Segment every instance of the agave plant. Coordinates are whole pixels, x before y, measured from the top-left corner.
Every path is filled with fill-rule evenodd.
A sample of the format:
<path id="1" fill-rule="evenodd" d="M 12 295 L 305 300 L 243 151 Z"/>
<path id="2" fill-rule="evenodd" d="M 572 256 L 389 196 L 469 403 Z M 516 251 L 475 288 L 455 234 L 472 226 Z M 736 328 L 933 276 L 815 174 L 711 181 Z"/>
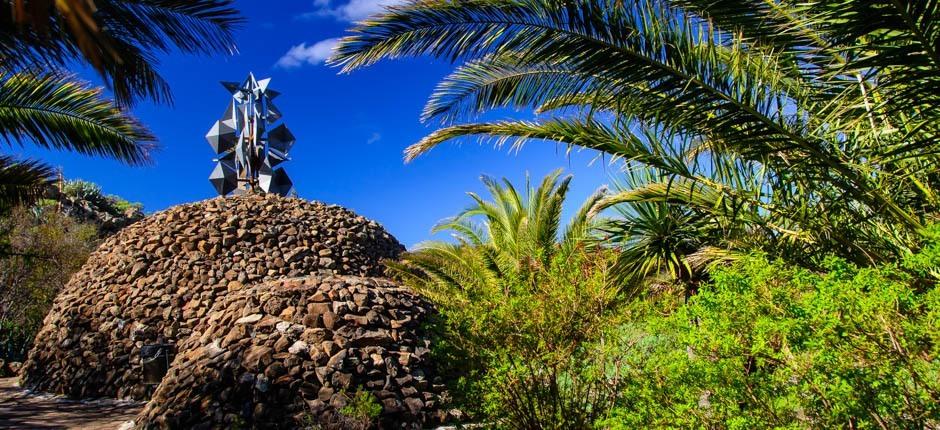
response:
<path id="1" fill-rule="evenodd" d="M 156 138 L 125 109 L 137 99 L 148 98 L 158 102 L 171 101 L 169 85 L 156 71 L 156 54 L 176 50 L 193 53 L 232 52 L 234 48 L 231 32 L 240 19 L 228 0 L 185 1 L 181 0 L 8 0 L 0 10 L 0 139 L 10 146 L 31 143 L 41 147 L 112 158 L 133 165 L 147 163 Z M 20 161 L 5 156 L 0 159 L 0 208 L 34 200 L 51 179 L 52 168 L 36 161 Z M 96 69 L 107 87 L 113 91 L 116 102 L 104 97 L 101 90 L 79 80 L 64 69 L 75 62 L 88 64 Z"/>
<path id="2" fill-rule="evenodd" d="M 387 58 L 429 55 L 461 64 L 439 85 L 425 107 L 423 120 L 441 122 L 443 126 L 405 151 L 408 161 L 452 139 L 468 136 L 496 139 L 497 144 L 542 140 L 598 150 L 630 166 L 656 169 L 657 179 L 604 199 L 598 208 L 633 203 L 650 204 L 649 209 L 672 211 L 658 204 L 675 205 L 737 223 L 738 243 L 746 242 L 752 232 L 786 245 L 766 244 L 764 248 L 792 251 L 787 257 L 808 260 L 824 252 L 834 252 L 863 263 L 891 260 L 917 246 L 920 228 L 936 213 L 940 114 L 940 3 L 935 1 L 759 0 L 427 0 L 400 5 L 359 24 L 341 41 L 331 61 L 348 72 Z M 533 109 L 538 119 L 476 122 L 479 114 L 495 108 Z M 696 160 L 710 160 L 705 168 L 695 168 Z M 702 244 L 729 247 L 728 242 Z"/>

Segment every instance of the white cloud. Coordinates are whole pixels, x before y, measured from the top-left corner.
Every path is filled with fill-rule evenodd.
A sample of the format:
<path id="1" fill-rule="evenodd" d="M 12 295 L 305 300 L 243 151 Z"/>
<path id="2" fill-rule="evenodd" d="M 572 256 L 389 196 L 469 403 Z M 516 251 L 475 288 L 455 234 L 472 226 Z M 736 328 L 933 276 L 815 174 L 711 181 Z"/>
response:
<path id="1" fill-rule="evenodd" d="M 312 45 L 308 46 L 304 43 L 294 46 L 285 54 L 279 59 L 275 65 L 277 67 L 286 69 L 299 67 L 305 64 L 317 65 L 324 62 L 331 55 L 334 48 L 340 39 L 332 38 L 319 41 Z"/>
<path id="2" fill-rule="evenodd" d="M 372 144 L 380 140 L 381 138 L 381 134 L 377 132 L 373 132 L 366 142 L 366 144 Z"/>
<path id="3" fill-rule="evenodd" d="M 360 21 L 370 16 L 383 11 L 385 7 L 403 4 L 408 0 L 353 0 L 334 2 L 331 0 L 314 0 L 315 11 L 301 15 L 301 17 L 317 17 L 330 16 L 340 20 L 351 22 Z"/>

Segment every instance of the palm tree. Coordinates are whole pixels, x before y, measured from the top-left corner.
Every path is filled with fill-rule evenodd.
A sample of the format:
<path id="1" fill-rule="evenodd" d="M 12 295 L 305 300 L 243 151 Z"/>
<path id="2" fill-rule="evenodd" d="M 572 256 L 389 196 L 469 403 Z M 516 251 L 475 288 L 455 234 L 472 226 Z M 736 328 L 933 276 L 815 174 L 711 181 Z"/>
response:
<path id="1" fill-rule="evenodd" d="M 919 229 L 936 214 L 940 115 L 940 3 L 930 0 L 811 1 L 715 0 L 470 0 L 466 1 L 428 0 L 408 3 L 360 23 L 338 46 L 331 61 L 348 72 L 387 58 L 428 55 L 460 63 L 459 67 L 438 86 L 424 110 L 423 119 L 441 121 L 443 127 L 405 150 L 408 161 L 451 139 L 469 136 L 496 139 L 497 144 L 544 140 L 601 151 L 633 168 L 655 169 L 657 180 L 603 199 L 598 208 L 635 203 L 678 206 L 710 215 L 715 222 L 738 224 L 728 231 L 742 234 L 710 245 L 728 248 L 729 243 L 745 243 L 754 232 L 788 246 L 764 245 L 765 249 L 791 251 L 786 257 L 806 261 L 830 251 L 865 264 L 894 259 L 919 244 Z M 495 108 L 534 109 L 539 119 L 473 122 L 479 114 Z"/>
<path id="2" fill-rule="evenodd" d="M 146 97 L 158 102 L 171 102 L 169 85 L 156 71 L 156 54 L 177 50 L 190 53 L 234 52 L 231 32 L 240 19 L 228 0 L 93 0 L 9 0 L 0 11 L 0 139 L 11 146 L 31 143 L 42 147 L 113 158 L 131 165 L 146 164 L 155 145 L 155 136 L 125 110 L 136 100 Z M 39 162 L 3 156 L 0 160 L 0 208 L 27 202 L 37 197 L 52 178 L 52 168 Z M 65 67 L 76 62 L 88 64 L 96 69 L 107 87 L 113 91 L 116 102 L 103 97 L 101 90 L 84 83 L 65 71 Z"/>
<path id="3" fill-rule="evenodd" d="M 488 307 L 480 301 L 511 300 L 519 291 L 514 292 L 508 285 L 528 285 L 534 290 L 545 284 L 558 262 L 573 260 L 578 253 L 585 253 L 593 244 L 592 230 L 597 223 L 588 211 L 604 193 L 600 192 L 593 194 L 563 229 L 561 222 L 562 206 L 568 192 L 571 176 L 560 179 L 557 171 L 545 177 L 536 189 L 527 182 L 525 195 L 521 195 L 507 179 L 500 182 L 484 176 L 483 181 L 493 200 L 487 200 L 474 193 L 469 193 L 474 204 L 455 217 L 445 220 L 434 228 L 434 232 L 451 231 L 454 242 L 434 241 L 420 244 L 416 251 L 407 253 L 397 262 L 388 263 L 393 273 L 404 280 L 406 284 L 442 307 L 463 310 L 467 304 Z M 587 306 L 580 311 L 592 312 Z M 572 309 L 572 316 L 580 310 Z"/>
<path id="4" fill-rule="evenodd" d="M 594 246 L 592 232 L 597 220 L 590 215 L 590 209 L 602 195 L 601 191 L 591 196 L 567 224 L 562 226 L 562 208 L 572 177 L 559 178 L 559 171 L 545 177 L 536 188 L 527 182 L 522 194 L 509 182 L 483 177 L 490 199 L 470 193 L 473 204 L 455 217 L 442 222 L 434 231 L 452 231 L 454 242 L 428 242 L 389 266 L 408 286 L 433 301 L 440 312 L 442 326 L 448 329 L 441 333 L 439 353 L 448 354 L 440 362 L 452 367 L 448 380 L 465 379 L 472 387 L 469 392 L 497 397 L 498 407 L 487 420 L 504 423 L 507 428 L 587 428 L 610 407 L 609 389 L 604 378 L 572 365 L 595 361 L 595 343 L 612 324 L 621 297 L 618 285 L 606 278 L 610 252 Z M 464 404 L 478 404 L 481 399 L 475 396 Z"/>

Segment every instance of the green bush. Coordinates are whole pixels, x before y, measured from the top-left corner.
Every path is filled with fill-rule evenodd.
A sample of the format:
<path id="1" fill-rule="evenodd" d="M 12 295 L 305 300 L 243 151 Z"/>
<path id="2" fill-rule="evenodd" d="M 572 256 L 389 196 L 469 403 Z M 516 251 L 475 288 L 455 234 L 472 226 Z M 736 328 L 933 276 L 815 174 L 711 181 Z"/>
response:
<path id="1" fill-rule="evenodd" d="M 374 395 L 367 391 L 361 390 L 357 390 L 353 395 L 347 396 L 349 400 L 347 404 L 339 411 L 345 416 L 351 419 L 369 423 L 378 418 L 382 411 L 382 407 L 377 401 Z"/>
<path id="2" fill-rule="evenodd" d="M 606 328 L 618 325 L 618 291 L 607 282 L 607 269 L 612 261 L 611 255 L 602 251 L 588 251 L 584 249 L 554 256 L 547 267 L 535 265 L 512 276 L 496 279 L 491 283 L 455 288 L 444 294 L 438 290 L 434 296 L 439 314 L 435 329 L 438 334 L 434 344 L 435 362 L 444 363 L 456 405 L 468 411 L 477 420 L 490 422 L 499 428 L 589 428 L 611 407 L 615 393 L 604 367 L 602 344 Z"/>
<path id="3" fill-rule="evenodd" d="M 827 259 L 823 273 L 815 273 L 755 256 L 711 272 L 712 279 L 686 305 L 675 307 L 667 300 L 636 302 L 635 309 L 646 308 L 645 316 L 621 327 L 619 362 L 620 381 L 618 405 L 597 427 L 620 429 L 659 427 L 688 428 L 938 428 L 940 421 L 940 290 L 919 275 L 936 271 L 940 247 L 932 246 L 896 265 L 860 269 L 839 259 Z"/>
<path id="4" fill-rule="evenodd" d="M 571 179 L 554 172 L 537 184 L 528 181 L 521 191 L 506 180 L 482 179 L 492 200 L 471 193 L 473 204 L 460 214 L 437 225 L 436 231 L 450 230 L 455 242 L 429 242 L 388 265 L 405 284 L 435 303 L 439 312 L 432 326 L 434 360 L 450 384 L 451 404 L 469 413 L 471 419 L 486 422 L 497 428 L 588 428 L 611 406 L 613 393 L 602 360 L 596 359 L 603 348 L 606 329 L 617 326 L 623 296 L 610 272 L 615 253 L 597 246 L 591 231 L 596 224 L 589 211 L 602 194 L 592 195 L 565 225 L 562 221 L 562 209 Z"/>
<path id="5" fill-rule="evenodd" d="M 97 229 L 94 225 L 80 223 L 43 205 L 39 205 L 32 208 L 16 208 L 11 213 L 0 218 L 0 358 L 11 360 L 22 360 L 56 295 L 73 273 L 77 271 L 97 244 Z"/>

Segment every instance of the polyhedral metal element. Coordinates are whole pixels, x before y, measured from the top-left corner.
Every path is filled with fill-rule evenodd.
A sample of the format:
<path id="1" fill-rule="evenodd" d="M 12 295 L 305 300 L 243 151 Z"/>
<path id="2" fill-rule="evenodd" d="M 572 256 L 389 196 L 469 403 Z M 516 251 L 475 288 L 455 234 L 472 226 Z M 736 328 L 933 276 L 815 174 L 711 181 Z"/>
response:
<path id="1" fill-rule="evenodd" d="M 282 195 L 287 195 L 292 188 L 293 183 L 282 167 L 276 167 L 289 159 L 289 152 L 295 141 L 295 137 L 284 124 L 273 126 L 282 115 L 271 101 L 280 94 L 267 88 L 271 78 L 257 80 L 251 72 L 243 83 L 221 82 L 233 96 L 226 111 L 205 136 L 216 155 L 216 165 L 208 180 L 222 197 L 231 193 L 239 194 L 249 191 L 260 191 Z"/>

